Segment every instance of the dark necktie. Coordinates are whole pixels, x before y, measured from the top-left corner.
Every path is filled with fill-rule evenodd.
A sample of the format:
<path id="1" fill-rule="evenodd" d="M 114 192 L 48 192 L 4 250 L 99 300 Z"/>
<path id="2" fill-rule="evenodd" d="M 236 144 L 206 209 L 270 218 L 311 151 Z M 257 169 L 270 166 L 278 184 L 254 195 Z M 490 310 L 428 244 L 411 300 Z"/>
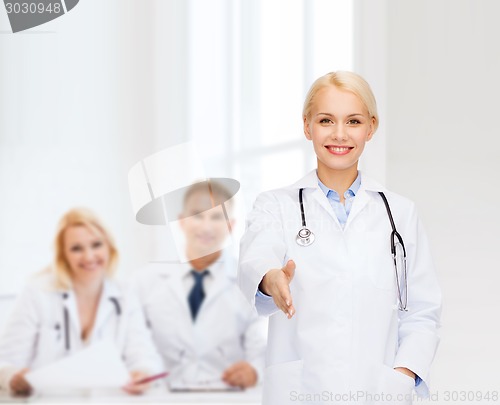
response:
<path id="1" fill-rule="evenodd" d="M 197 314 L 205 296 L 203 285 L 203 278 L 208 274 L 208 270 L 204 270 L 203 272 L 199 272 L 193 269 L 191 272 L 194 278 L 194 284 L 189 294 L 188 299 L 192 316 L 193 322 L 196 318 Z"/>

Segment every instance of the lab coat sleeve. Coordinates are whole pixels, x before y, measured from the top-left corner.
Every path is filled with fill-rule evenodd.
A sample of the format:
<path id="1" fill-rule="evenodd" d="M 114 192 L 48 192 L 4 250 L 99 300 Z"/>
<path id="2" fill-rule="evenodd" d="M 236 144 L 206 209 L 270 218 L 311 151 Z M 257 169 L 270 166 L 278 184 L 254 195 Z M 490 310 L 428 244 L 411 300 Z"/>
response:
<path id="1" fill-rule="evenodd" d="M 259 315 L 270 315 L 278 310 L 275 304 L 259 297 L 256 301 L 256 294 L 260 283 L 263 277 L 269 270 L 282 267 L 286 256 L 286 248 L 283 230 L 283 221 L 278 200 L 273 192 L 266 192 L 259 195 L 250 214 L 248 215 L 245 234 L 242 238 L 240 245 L 239 274 L 239 286 L 247 300 L 256 307 Z"/>
<path id="2" fill-rule="evenodd" d="M 10 381 L 14 374 L 24 368 L 29 367 L 34 356 L 36 342 L 39 331 L 40 319 L 38 300 L 40 293 L 32 284 L 28 284 L 18 297 L 15 304 L 12 312 L 4 328 L 0 337 L 0 390 L 10 392 Z"/>
<path id="3" fill-rule="evenodd" d="M 394 367 L 406 367 L 419 376 L 422 380 L 415 389 L 418 395 L 422 397 L 429 397 L 428 381 L 429 377 L 429 370 L 439 343 L 438 329 L 440 325 L 441 303 L 441 293 L 433 264 L 427 237 L 413 205 L 409 217 L 406 234 L 403 236 L 407 250 L 408 266 L 408 312 L 400 312 L 399 335 L 399 345 L 395 360 Z"/>
<path id="4" fill-rule="evenodd" d="M 251 364 L 257 373 L 257 383 L 261 383 L 262 381 L 265 363 L 265 356 L 267 337 L 267 319 L 261 316 L 258 316 L 254 308 L 250 316 L 248 325 L 244 335 L 244 348 L 246 361 Z"/>
<path id="5" fill-rule="evenodd" d="M 146 327 L 146 321 L 144 316 L 138 299 L 135 293 L 129 288 L 127 295 L 128 306 L 126 315 L 127 319 L 125 334 L 123 354 L 127 368 L 131 371 L 142 371 L 151 374 L 159 373 L 163 371 L 162 361 L 153 342 L 150 330 Z"/>
<path id="6" fill-rule="evenodd" d="M 255 297 L 256 307 L 259 308 L 259 314 L 264 315 L 270 315 L 278 311 L 278 309 L 272 297 L 267 295 L 263 293 L 259 290 L 258 289 Z"/>

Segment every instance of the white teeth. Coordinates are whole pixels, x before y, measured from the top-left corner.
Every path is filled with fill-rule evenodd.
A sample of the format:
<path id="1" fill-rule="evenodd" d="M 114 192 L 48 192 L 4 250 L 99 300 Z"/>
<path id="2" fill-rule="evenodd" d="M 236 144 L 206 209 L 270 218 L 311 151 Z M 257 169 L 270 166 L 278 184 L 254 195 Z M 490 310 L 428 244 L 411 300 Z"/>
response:
<path id="1" fill-rule="evenodd" d="M 331 147 L 329 148 L 335 152 L 340 152 L 338 153 L 344 152 L 350 149 L 346 147 Z"/>

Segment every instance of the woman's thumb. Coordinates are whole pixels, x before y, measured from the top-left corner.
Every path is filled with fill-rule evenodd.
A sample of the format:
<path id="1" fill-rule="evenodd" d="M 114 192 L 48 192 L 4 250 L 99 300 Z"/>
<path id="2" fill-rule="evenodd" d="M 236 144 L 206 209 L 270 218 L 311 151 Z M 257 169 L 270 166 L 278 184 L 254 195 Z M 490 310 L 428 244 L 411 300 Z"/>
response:
<path id="1" fill-rule="evenodd" d="M 284 267 L 282 269 L 287 276 L 290 280 L 293 278 L 295 271 L 296 266 L 294 261 L 292 260 L 288 260 L 288 261 Z"/>

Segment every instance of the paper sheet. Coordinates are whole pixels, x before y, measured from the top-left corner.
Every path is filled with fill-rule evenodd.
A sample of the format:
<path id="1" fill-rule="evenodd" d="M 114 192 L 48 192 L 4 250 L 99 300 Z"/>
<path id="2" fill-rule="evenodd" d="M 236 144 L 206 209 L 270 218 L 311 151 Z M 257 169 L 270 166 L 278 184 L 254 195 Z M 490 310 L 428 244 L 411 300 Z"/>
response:
<path id="1" fill-rule="evenodd" d="M 217 380 L 196 382 L 186 382 L 182 380 L 171 380 L 169 383 L 169 388 L 171 392 L 213 392 L 236 391 L 241 391 L 241 388 L 237 387 L 230 386 L 221 380 Z"/>
<path id="2" fill-rule="evenodd" d="M 117 388 L 126 384 L 130 378 L 129 374 L 121 357 L 116 347 L 112 341 L 106 340 L 94 344 L 80 351 L 75 354 L 64 358 L 44 367 L 31 371 L 25 376 L 29 383 L 37 390 L 79 388 Z"/>

